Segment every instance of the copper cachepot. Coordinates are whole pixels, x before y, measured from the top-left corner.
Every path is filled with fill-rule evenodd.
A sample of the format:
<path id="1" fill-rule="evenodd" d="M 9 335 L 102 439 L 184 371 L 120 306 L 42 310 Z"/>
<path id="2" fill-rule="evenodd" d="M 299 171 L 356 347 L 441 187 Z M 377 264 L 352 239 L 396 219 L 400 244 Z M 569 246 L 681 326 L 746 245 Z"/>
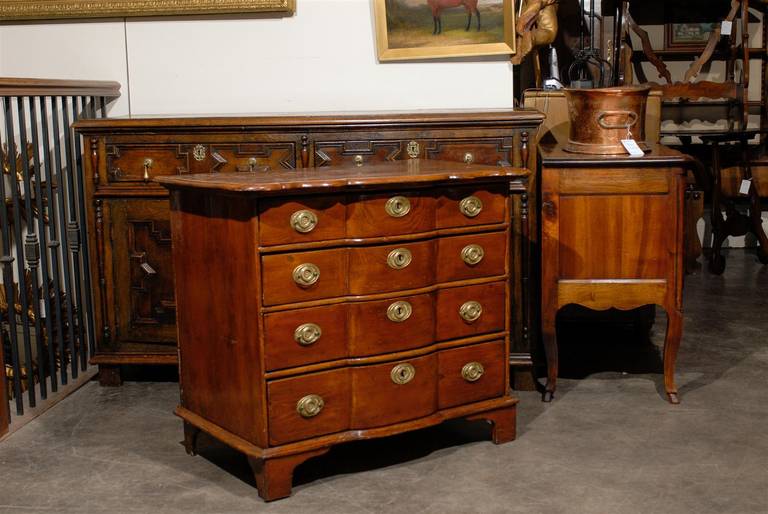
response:
<path id="1" fill-rule="evenodd" d="M 620 140 L 630 137 L 644 147 L 645 133 L 644 126 L 647 100 L 650 87 L 615 87 L 598 89 L 564 89 L 568 102 L 570 125 L 570 135 L 564 150 L 575 153 L 607 155 L 627 154 Z"/>

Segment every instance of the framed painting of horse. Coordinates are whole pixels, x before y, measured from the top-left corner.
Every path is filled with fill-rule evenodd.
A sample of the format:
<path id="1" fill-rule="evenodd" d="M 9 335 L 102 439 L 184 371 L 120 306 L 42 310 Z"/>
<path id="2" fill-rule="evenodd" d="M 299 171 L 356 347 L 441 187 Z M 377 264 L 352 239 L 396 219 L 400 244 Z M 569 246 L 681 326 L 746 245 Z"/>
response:
<path id="1" fill-rule="evenodd" d="M 378 57 L 380 61 L 409 60 L 490 55 L 511 55 L 515 53 L 515 21 L 514 0 L 374 0 Z"/>

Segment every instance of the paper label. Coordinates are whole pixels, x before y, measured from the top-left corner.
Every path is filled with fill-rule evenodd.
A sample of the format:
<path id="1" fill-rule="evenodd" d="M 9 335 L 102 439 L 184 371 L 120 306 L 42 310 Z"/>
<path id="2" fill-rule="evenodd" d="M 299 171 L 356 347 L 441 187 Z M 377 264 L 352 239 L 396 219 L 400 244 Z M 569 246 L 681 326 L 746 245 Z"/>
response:
<path id="1" fill-rule="evenodd" d="M 739 189 L 740 194 L 747 195 L 749 194 L 751 187 L 752 179 L 745 179 L 741 181 L 740 190 Z"/>
<path id="2" fill-rule="evenodd" d="M 45 304 L 45 300 L 43 299 L 40 300 L 39 310 L 39 314 L 40 318 L 45 318 L 46 316 Z"/>
<path id="3" fill-rule="evenodd" d="M 732 32 L 732 22 L 725 19 L 722 23 L 721 28 L 721 36 L 730 36 Z"/>
<path id="4" fill-rule="evenodd" d="M 621 142 L 625 149 L 631 157 L 640 157 L 644 156 L 644 152 L 639 146 L 635 140 L 631 139 L 622 139 Z"/>

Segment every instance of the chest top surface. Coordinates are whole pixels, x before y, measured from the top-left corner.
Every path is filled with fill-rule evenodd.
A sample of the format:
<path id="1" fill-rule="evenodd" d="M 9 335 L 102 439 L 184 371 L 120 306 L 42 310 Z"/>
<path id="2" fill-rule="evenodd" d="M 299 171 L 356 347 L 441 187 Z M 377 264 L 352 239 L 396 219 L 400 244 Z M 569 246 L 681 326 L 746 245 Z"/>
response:
<path id="1" fill-rule="evenodd" d="M 373 188 L 385 188 L 391 185 L 406 183 L 416 185 L 449 185 L 455 182 L 475 181 L 480 182 L 501 181 L 526 177 L 530 172 L 521 168 L 475 165 L 433 160 L 413 159 L 409 160 L 369 165 L 365 167 L 345 166 L 289 171 L 272 171 L 264 173 L 200 174 L 156 177 L 157 181 L 170 189 L 187 189 L 214 190 L 262 195 L 316 193 L 329 192 L 340 189 Z"/>

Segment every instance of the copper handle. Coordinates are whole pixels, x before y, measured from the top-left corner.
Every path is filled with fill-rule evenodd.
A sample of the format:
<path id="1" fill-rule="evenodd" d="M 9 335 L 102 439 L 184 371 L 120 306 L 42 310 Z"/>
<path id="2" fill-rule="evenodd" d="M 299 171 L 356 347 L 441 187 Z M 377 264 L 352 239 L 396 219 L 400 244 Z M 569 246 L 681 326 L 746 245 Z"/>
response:
<path id="1" fill-rule="evenodd" d="M 628 129 L 636 124 L 638 120 L 638 115 L 634 111 L 620 110 L 613 110 L 609 111 L 602 111 L 597 114 L 597 123 L 604 129 Z M 622 124 L 610 124 L 605 122 L 604 118 L 608 116 L 620 116 L 625 114 L 627 117 L 627 122 Z"/>

